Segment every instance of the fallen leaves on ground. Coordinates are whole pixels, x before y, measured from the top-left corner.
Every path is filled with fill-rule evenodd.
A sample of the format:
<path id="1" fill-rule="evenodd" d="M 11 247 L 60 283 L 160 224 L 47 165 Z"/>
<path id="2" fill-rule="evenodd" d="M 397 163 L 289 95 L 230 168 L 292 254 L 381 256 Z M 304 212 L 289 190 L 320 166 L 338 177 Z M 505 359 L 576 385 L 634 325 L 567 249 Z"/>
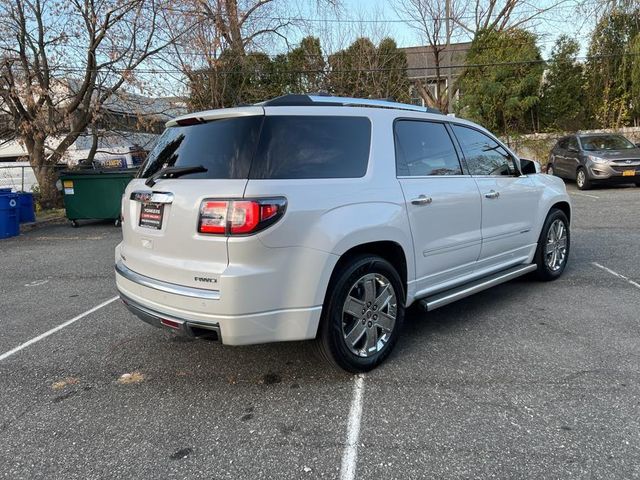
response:
<path id="1" fill-rule="evenodd" d="M 55 382 L 51 386 L 53 390 L 60 390 L 64 388 L 68 385 L 73 385 L 79 383 L 78 379 L 74 377 L 67 377 L 63 379 Z"/>
<path id="2" fill-rule="evenodd" d="M 124 384 L 139 383 L 143 381 L 145 377 L 142 373 L 138 371 L 123 374 L 117 381 L 120 384 Z"/>

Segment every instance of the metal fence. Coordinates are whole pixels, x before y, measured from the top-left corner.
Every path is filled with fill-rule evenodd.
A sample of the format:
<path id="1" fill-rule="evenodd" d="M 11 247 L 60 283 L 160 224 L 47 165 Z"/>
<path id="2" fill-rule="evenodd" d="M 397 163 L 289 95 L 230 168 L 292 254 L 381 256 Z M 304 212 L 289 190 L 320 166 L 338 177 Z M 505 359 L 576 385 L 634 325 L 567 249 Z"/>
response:
<path id="1" fill-rule="evenodd" d="M 0 188 L 5 188 L 10 187 L 16 190 L 21 191 L 31 192 L 38 184 L 34 171 L 28 162 L 8 162 L 4 164 L 0 164 Z"/>
<path id="2" fill-rule="evenodd" d="M 34 171 L 28 162 L 0 162 L 0 188 L 5 188 L 9 187 L 17 191 L 32 192 L 39 185 Z M 68 169 L 77 170 L 83 170 L 99 168 L 101 166 L 96 164 L 88 165 L 75 165 L 58 164 L 40 167 L 60 171 Z"/>

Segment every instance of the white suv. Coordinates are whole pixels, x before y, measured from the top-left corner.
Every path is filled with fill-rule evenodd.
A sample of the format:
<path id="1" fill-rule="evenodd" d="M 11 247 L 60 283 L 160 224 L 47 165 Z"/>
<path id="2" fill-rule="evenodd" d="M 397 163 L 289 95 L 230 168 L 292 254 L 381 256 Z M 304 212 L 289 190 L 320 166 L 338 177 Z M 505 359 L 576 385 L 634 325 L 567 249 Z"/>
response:
<path id="1" fill-rule="evenodd" d="M 491 134 L 475 124 L 419 107 L 390 102 L 309 95 L 287 95 L 256 105 L 196 113 L 173 119 L 122 198 L 123 240 L 115 251 L 117 287 L 125 304 L 144 321 L 198 337 L 210 337 L 229 345 L 313 339 L 326 359 L 351 372 L 368 371 L 386 359 L 397 339 L 406 308 L 417 301 L 428 311 L 531 271 L 545 281 L 561 276 L 569 255 L 570 202 L 562 180 L 539 173 L 534 162 L 519 159 Z"/>

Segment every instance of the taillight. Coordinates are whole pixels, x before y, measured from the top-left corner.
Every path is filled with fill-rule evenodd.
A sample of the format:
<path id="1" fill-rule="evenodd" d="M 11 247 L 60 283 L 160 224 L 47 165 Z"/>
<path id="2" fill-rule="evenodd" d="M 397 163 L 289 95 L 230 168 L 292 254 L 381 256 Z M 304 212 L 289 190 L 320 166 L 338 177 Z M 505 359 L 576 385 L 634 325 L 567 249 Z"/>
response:
<path id="1" fill-rule="evenodd" d="M 272 198 L 268 199 L 236 200 L 215 200 L 211 199 L 205 200 L 201 203 L 198 229 L 199 233 L 212 234 L 243 235 L 256 233 L 266 228 L 279 220 L 285 212 L 286 202 L 285 198 Z"/>
<path id="2" fill-rule="evenodd" d="M 210 201 L 206 200 L 202 202 L 200 209 L 199 228 L 199 232 L 203 233 L 220 234 L 224 234 L 226 231 L 226 223 L 228 207 L 228 201 Z"/>
<path id="3" fill-rule="evenodd" d="M 233 234 L 244 234 L 249 233 L 255 229 L 260 222 L 260 205 L 254 201 L 231 201 L 230 218 L 230 232 Z"/>

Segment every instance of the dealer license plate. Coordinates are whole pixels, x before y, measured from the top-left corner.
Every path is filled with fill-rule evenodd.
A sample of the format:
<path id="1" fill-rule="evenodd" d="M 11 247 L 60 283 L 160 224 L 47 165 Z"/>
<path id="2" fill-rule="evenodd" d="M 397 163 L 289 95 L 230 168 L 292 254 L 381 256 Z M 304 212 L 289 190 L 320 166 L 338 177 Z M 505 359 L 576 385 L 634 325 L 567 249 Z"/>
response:
<path id="1" fill-rule="evenodd" d="M 160 230 L 162 226 L 164 208 L 164 204 L 160 203 L 142 203 L 141 206 L 139 222 L 139 226 L 154 229 Z"/>

